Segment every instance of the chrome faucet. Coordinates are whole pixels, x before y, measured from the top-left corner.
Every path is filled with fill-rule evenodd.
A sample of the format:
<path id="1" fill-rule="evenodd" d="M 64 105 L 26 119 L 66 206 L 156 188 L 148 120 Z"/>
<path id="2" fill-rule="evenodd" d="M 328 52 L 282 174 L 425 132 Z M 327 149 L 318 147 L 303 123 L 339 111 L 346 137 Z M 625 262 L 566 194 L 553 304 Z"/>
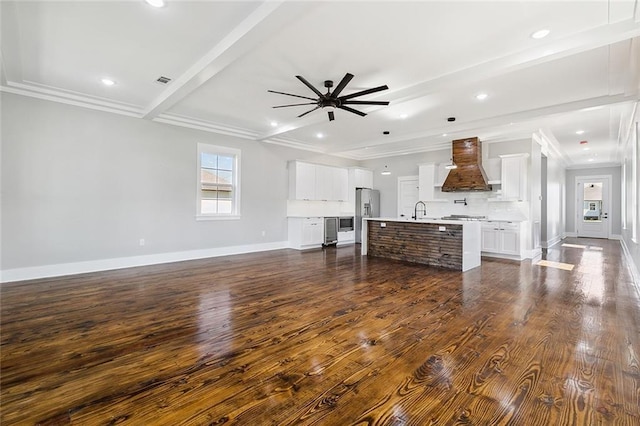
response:
<path id="1" fill-rule="evenodd" d="M 422 204 L 423 208 L 423 210 L 421 210 L 423 214 L 423 216 L 425 216 L 427 212 L 426 209 L 426 205 L 423 201 L 419 201 L 415 204 L 414 209 L 414 216 L 411 217 L 415 220 L 419 219 L 418 218 L 417 214 L 418 212 L 418 205 L 421 204 Z"/>

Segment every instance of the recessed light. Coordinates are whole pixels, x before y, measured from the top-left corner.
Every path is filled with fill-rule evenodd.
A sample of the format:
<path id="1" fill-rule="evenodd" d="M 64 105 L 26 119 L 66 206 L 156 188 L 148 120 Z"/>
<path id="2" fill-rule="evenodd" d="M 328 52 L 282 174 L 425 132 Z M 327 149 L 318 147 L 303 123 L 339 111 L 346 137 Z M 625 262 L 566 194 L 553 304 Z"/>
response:
<path id="1" fill-rule="evenodd" d="M 541 39 L 549 35 L 550 34 L 550 30 L 548 29 L 540 29 L 542 30 L 535 31 L 535 32 L 531 34 L 531 38 L 537 39 Z"/>
<path id="2" fill-rule="evenodd" d="M 108 86 L 112 86 L 115 85 L 115 81 L 112 80 L 108 78 L 102 78 L 101 81 L 104 85 Z"/>
<path id="3" fill-rule="evenodd" d="M 316 137 L 320 139 L 324 137 L 324 134 L 322 133 L 318 133 L 317 132 Z"/>
<path id="4" fill-rule="evenodd" d="M 275 121 L 271 121 L 270 124 L 272 127 L 277 127 L 278 123 Z"/>
<path id="5" fill-rule="evenodd" d="M 584 151 L 588 151 L 591 149 L 588 147 L 584 147 L 583 149 Z"/>
<path id="6" fill-rule="evenodd" d="M 405 119 L 409 116 L 407 114 L 403 113 L 404 114 L 400 114 L 399 116 L 401 119 Z"/>
<path id="7" fill-rule="evenodd" d="M 593 162 L 594 160 L 595 159 L 591 158 L 587 160 L 590 162 Z"/>
<path id="8" fill-rule="evenodd" d="M 575 134 L 581 135 L 585 133 L 585 131 L 583 130 L 579 130 L 575 132 L 577 133 Z"/>
<path id="9" fill-rule="evenodd" d="M 476 99 L 481 100 L 486 100 L 484 99 L 488 98 L 488 94 L 484 93 L 479 93 L 481 94 L 476 95 Z"/>
<path id="10" fill-rule="evenodd" d="M 446 137 L 447 135 L 447 133 L 443 133 L 442 136 L 442 137 Z"/>
<path id="11" fill-rule="evenodd" d="M 145 0 L 145 2 L 151 6 L 158 8 L 164 7 L 165 5 L 165 1 L 163 0 Z"/>

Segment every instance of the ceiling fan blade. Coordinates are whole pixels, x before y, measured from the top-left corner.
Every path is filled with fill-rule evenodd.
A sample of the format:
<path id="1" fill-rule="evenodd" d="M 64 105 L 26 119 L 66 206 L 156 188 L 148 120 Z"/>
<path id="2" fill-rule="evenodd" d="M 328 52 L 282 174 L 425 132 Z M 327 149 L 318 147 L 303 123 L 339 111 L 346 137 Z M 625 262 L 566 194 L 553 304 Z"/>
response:
<path id="1" fill-rule="evenodd" d="M 389 105 L 389 101 L 352 101 L 348 100 L 341 103 L 344 105 L 346 104 L 371 105 Z"/>
<path id="2" fill-rule="evenodd" d="M 309 97 L 298 95 L 281 92 L 270 90 L 267 91 L 269 92 L 279 94 L 296 97 L 306 99 L 312 100 L 316 100 L 316 99 Z"/>
<path id="3" fill-rule="evenodd" d="M 367 114 L 349 107 L 342 105 L 337 108 L 339 108 L 347 111 L 361 116 L 366 116 Z"/>
<path id="4" fill-rule="evenodd" d="M 321 98 L 325 97 L 324 96 L 324 95 L 303 77 L 298 75 L 298 76 L 295 77 L 297 78 L 308 87 Z"/>
<path id="5" fill-rule="evenodd" d="M 271 108 L 280 108 L 296 106 L 310 105 L 314 105 L 318 103 L 316 102 L 310 102 L 308 103 L 291 104 L 285 105 L 274 106 Z"/>
<path id="6" fill-rule="evenodd" d="M 355 75 L 349 74 L 351 73 L 346 73 L 342 80 L 340 81 L 334 90 L 331 95 L 333 97 L 337 97 L 348 83 L 349 83 L 354 76 Z"/>
<path id="7" fill-rule="evenodd" d="M 381 91 L 389 89 L 387 85 L 383 85 L 375 88 L 365 90 L 351 94 L 344 96 L 338 98 L 343 101 L 349 99 L 356 97 Z"/>
<path id="8" fill-rule="evenodd" d="M 334 114 L 334 112 L 332 111 L 328 111 L 328 113 L 329 121 L 333 121 L 335 119 Z"/>
<path id="9" fill-rule="evenodd" d="M 316 107 L 308 111 L 303 113 L 296 117 L 300 118 L 320 108 L 320 106 L 316 106 Z"/>

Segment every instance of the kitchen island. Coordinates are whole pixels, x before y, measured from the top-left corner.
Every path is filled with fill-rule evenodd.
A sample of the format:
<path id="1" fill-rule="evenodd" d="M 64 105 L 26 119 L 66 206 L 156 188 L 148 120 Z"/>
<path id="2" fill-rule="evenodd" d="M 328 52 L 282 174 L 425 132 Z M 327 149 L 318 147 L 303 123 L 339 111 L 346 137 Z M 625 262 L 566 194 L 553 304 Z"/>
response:
<path id="1" fill-rule="evenodd" d="M 391 218 L 364 218 L 363 223 L 361 254 L 376 257 L 381 257 L 464 271 L 480 266 L 481 258 L 481 223 L 477 221 L 466 221 L 431 219 L 412 220 Z"/>

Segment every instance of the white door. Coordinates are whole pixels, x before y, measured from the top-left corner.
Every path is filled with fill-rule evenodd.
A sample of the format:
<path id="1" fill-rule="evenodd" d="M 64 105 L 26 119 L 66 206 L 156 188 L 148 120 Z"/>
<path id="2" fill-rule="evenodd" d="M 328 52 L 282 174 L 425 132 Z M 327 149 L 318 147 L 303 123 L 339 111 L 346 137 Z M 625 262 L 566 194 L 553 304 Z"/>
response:
<path id="1" fill-rule="evenodd" d="M 609 238 L 610 234 L 611 199 L 610 198 L 610 176 L 587 176 L 585 177 L 576 177 L 576 185 L 577 196 L 576 213 L 577 233 L 578 237 L 605 238 Z"/>
<path id="2" fill-rule="evenodd" d="M 414 209 L 415 205 L 419 199 L 418 196 L 418 176 L 405 176 L 403 177 L 398 177 L 398 217 L 402 217 L 411 218 L 414 214 Z"/>

